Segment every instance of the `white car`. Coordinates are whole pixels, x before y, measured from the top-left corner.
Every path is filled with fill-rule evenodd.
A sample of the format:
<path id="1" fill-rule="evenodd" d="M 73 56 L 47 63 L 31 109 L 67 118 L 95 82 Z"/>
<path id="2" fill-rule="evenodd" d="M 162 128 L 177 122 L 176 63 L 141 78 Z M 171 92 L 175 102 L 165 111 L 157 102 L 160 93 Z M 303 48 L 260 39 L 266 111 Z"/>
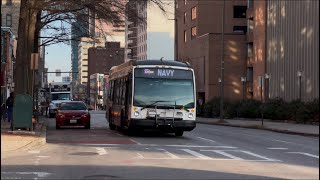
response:
<path id="1" fill-rule="evenodd" d="M 55 117 L 56 112 L 57 108 L 59 108 L 62 102 L 68 102 L 71 100 L 54 100 L 52 101 L 51 101 L 48 108 L 49 108 L 49 117 L 51 118 Z"/>

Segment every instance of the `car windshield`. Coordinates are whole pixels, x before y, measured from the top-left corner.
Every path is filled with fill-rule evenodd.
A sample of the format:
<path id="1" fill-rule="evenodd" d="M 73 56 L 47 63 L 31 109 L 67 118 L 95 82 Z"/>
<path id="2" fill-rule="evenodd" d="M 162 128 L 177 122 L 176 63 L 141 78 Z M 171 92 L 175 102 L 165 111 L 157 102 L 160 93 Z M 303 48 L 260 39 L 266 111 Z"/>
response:
<path id="1" fill-rule="evenodd" d="M 85 104 L 83 103 L 62 103 L 61 107 L 59 108 L 62 110 L 87 110 L 87 108 Z"/>
<path id="2" fill-rule="evenodd" d="M 135 78 L 134 101 L 134 105 L 137 106 L 152 107 L 161 105 L 174 106 L 174 104 L 176 108 L 183 108 L 181 107 L 190 108 L 194 108 L 194 94 L 193 79 L 182 80 L 184 79 L 167 79 L 145 78 Z"/>

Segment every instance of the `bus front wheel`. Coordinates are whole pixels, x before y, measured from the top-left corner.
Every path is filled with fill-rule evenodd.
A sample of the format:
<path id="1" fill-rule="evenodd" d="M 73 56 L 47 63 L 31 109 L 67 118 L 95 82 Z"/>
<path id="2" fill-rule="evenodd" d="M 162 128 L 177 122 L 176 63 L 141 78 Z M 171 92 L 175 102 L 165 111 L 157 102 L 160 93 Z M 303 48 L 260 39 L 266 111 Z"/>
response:
<path id="1" fill-rule="evenodd" d="M 176 131 L 175 134 L 175 136 L 180 136 L 178 137 L 183 136 L 184 131 Z"/>

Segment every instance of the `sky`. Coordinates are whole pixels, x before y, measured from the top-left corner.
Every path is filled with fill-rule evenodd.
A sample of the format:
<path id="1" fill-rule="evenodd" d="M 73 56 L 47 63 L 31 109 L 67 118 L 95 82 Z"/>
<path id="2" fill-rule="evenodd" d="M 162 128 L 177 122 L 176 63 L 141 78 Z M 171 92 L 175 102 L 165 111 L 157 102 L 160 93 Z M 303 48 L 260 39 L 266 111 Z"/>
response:
<path id="1" fill-rule="evenodd" d="M 63 72 L 67 72 L 71 71 L 71 46 L 63 43 L 60 43 L 51 45 L 45 47 L 45 67 L 48 68 L 48 72 L 54 72 L 58 69 L 59 69 Z M 62 82 L 62 77 L 65 76 L 69 76 L 69 74 L 67 73 L 62 73 L 61 76 L 60 77 L 56 77 L 55 73 L 48 73 L 48 82 L 52 82 L 53 81 L 58 82 Z M 47 30 L 43 30 L 42 33 L 45 36 L 52 36 L 53 32 L 54 31 Z M 58 22 L 51 23 L 52 26 L 60 27 L 61 23 L 57 21 Z M 70 24 L 64 23 L 65 28 L 69 28 L 72 26 L 68 25 Z"/>
<path id="2" fill-rule="evenodd" d="M 58 69 L 59 69 L 63 72 L 67 72 L 71 71 L 71 47 L 72 46 L 61 43 L 52 45 L 46 47 L 45 66 L 48 70 L 50 72 L 54 72 Z M 53 73 L 48 73 L 48 82 L 50 82 L 54 80 L 56 82 L 62 82 L 62 77 L 64 76 L 68 76 L 70 75 L 66 73 L 62 73 L 60 77 L 55 77 L 57 76 Z"/>

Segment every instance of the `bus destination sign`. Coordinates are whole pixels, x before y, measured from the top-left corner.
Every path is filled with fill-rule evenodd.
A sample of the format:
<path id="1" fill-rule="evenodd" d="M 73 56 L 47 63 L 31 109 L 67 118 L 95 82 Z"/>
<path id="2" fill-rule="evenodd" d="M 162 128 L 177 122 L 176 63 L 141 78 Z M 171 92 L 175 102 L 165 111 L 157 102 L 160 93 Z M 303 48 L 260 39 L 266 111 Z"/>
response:
<path id="1" fill-rule="evenodd" d="M 175 69 L 159 68 L 138 68 L 136 69 L 135 70 L 135 77 L 154 78 L 162 78 L 179 79 L 192 79 L 192 71 L 188 70 Z"/>

